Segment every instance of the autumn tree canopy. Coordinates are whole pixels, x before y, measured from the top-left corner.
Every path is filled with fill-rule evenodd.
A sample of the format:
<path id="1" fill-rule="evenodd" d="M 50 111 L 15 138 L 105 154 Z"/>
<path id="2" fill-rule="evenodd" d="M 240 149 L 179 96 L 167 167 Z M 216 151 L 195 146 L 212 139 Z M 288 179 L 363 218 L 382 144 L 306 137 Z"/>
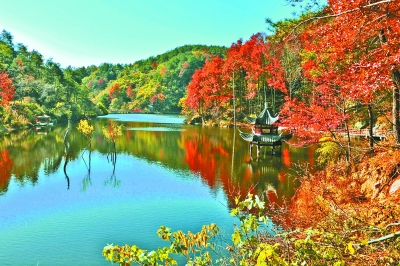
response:
<path id="1" fill-rule="evenodd" d="M 275 31 L 273 35 L 254 34 L 248 41 L 239 40 L 228 49 L 226 58 L 218 61 L 218 69 L 215 60 L 208 60 L 202 69 L 195 72 L 188 87 L 186 105 L 193 110 L 193 115 L 199 115 L 208 119 L 221 119 L 222 115 L 216 116 L 210 111 L 220 106 L 218 101 L 213 100 L 221 94 L 232 100 L 224 102 L 225 115 L 232 116 L 235 97 L 236 111 L 256 114 L 266 101 L 280 110 L 281 124 L 292 129 L 295 135 L 302 137 L 303 143 L 316 142 L 327 133 L 331 134 L 340 127 L 350 128 L 360 121 L 370 127 L 371 131 L 379 116 L 392 121 L 396 139 L 400 139 L 400 121 L 399 117 L 400 105 L 399 39 L 400 27 L 399 18 L 400 2 L 392 0 L 372 1 L 365 0 L 347 1 L 331 0 L 323 10 L 306 13 L 296 19 L 290 19 L 277 23 L 271 23 Z M 392 109 L 388 108 L 387 101 L 391 102 Z"/>

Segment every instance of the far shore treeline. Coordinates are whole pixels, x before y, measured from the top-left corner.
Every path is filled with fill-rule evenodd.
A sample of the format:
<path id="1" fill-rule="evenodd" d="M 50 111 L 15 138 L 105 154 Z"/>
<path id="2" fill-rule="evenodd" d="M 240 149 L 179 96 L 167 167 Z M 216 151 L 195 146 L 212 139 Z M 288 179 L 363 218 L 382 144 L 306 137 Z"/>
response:
<path id="1" fill-rule="evenodd" d="M 0 125 L 3 130 L 28 126 L 34 122 L 36 116 L 46 114 L 60 122 L 65 122 L 69 117 L 74 121 L 84 118 L 107 114 L 111 112 L 142 112 L 181 113 L 179 102 L 186 94 L 186 88 L 195 69 L 202 68 L 207 58 L 217 55 L 224 58 L 227 48 L 218 46 L 190 45 L 179 47 L 160 55 L 128 64 L 119 64 L 103 63 L 98 66 L 60 68 L 60 64 L 50 59 L 45 60 L 40 52 L 35 50 L 29 51 L 27 45 L 20 43 L 14 44 L 12 33 L 4 29 L 0 35 L 0 99 L 1 103 L 0 112 L 1 116 Z"/>

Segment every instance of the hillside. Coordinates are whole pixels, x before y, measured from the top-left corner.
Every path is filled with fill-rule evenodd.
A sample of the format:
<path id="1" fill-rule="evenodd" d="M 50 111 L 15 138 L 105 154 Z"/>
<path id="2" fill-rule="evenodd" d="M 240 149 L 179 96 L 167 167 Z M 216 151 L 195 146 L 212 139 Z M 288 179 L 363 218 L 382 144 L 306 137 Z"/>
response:
<path id="1" fill-rule="evenodd" d="M 98 69 L 82 80 L 83 84 L 89 87 L 95 103 L 100 103 L 112 111 L 137 111 L 171 113 L 179 113 L 181 109 L 178 102 L 186 95 L 186 88 L 195 70 L 203 67 L 205 60 L 213 55 L 219 55 L 223 58 L 227 49 L 223 47 L 195 45 L 186 45 L 160 55 L 136 62 L 132 64 L 124 66 L 118 73 L 115 79 L 108 76 L 111 71 L 105 71 L 100 69 L 103 65 Z"/>
<path id="2" fill-rule="evenodd" d="M 117 64 L 103 63 L 98 66 L 93 65 L 86 67 L 72 68 L 74 67 L 61 68 L 60 64 L 50 59 L 45 60 L 40 52 L 35 50 L 29 51 L 27 45 L 20 43 L 15 44 L 11 33 L 3 29 L 0 35 L 0 67 L 2 90 L 0 112 L 2 119 L 1 124 L 8 128 L 17 128 L 31 124 L 37 115 L 48 114 L 60 122 L 65 121 L 69 118 L 76 121 L 84 117 L 101 115 L 113 111 L 150 111 L 166 113 L 180 113 L 179 101 L 186 95 L 186 88 L 195 69 L 200 68 L 204 65 L 206 59 L 214 55 L 225 56 L 227 48 L 216 46 L 194 45 L 185 45 L 166 52 L 166 53 L 128 64 Z"/>

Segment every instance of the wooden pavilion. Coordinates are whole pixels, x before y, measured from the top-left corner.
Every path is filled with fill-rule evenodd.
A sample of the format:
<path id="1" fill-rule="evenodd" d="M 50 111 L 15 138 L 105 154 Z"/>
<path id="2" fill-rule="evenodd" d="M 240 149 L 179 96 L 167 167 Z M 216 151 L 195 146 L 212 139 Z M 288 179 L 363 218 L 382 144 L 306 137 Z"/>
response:
<path id="1" fill-rule="evenodd" d="M 283 139 L 282 133 L 278 133 L 278 127 L 275 123 L 279 120 L 278 116 L 274 117 L 269 112 L 267 103 L 262 111 L 255 119 L 245 115 L 245 119 L 249 124 L 253 125 L 251 133 L 247 133 L 243 132 L 238 129 L 241 137 L 245 140 L 249 142 L 250 156 L 252 156 L 252 151 L 253 145 L 257 145 L 257 159 L 259 156 L 261 146 L 268 146 L 272 147 L 272 154 L 275 154 L 275 147 L 277 146 L 281 147 Z"/>

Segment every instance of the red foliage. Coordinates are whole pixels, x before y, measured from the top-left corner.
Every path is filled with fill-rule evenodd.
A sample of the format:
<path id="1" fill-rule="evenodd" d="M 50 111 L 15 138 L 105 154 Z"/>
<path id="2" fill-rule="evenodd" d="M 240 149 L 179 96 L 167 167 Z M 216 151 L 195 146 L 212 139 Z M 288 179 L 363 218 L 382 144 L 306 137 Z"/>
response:
<path id="1" fill-rule="evenodd" d="M 140 108 L 133 108 L 131 111 L 135 113 L 141 113 L 143 110 Z"/>
<path id="2" fill-rule="evenodd" d="M 153 103 L 157 100 L 162 101 L 163 101 L 167 98 L 161 93 L 157 93 L 159 94 L 155 94 L 150 98 L 150 102 Z"/>
<path id="3" fill-rule="evenodd" d="M 132 85 L 128 85 L 127 90 L 126 88 L 126 93 L 128 97 L 133 98 L 133 92 L 131 86 Z"/>
<path id="4" fill-rule="evenodd" d="M 112 99 L 117 98 L 119 93 L 121 92 L 121 88 L 119 84 L 118 83 L 114 83 L 110 89 L 109 93 L 110 99 Z"/>
<path id="5" fill-rule="evenodd" d="M 376 1 L 371 5 L 371 1 L 363 0 L 346 1 L 330 0 L 326 11 L 330 19 L 320 19 L 308 24 L 307 29 L 303 31 L 300 39 L 303 43 L 303 65 L 304 75 L 311 83 L 313 89 L 301 97 L 305 100 L 288 99 L 281 113 L 283 123 L 293 128 L 296 135 L 316 141 L 322 134 L 339 126 L 350 118 L 343 108 L 344 104 L 351 102 L 369 103 L 375 99 L 379 91 L 389 90 L 395 86 L 392 79 L 393 75 L 400 68 L 400 25 L 398 18 L 400 7 L 400 1 Z"/>
<path id="6" fill-rule="evenodd" d="M 155 94 L 150 98 L 150 102 L 153 103 L 156 101 L 157 97 L 157 95 Z"/>
<path id="7" fill-rule="evenodd" d="M 205 110 L 205 109 L 209 109 L 215 106 L 220 106 L 226 104 L 226 102 L 230 100 L 231 96 L 231 91 L 225 85 L 222 74 L 223 70 L 224 60 L 217 56 L 209 60 L 208 59 L 202 69 L 197 69 L 194 73 L 191 81 L 187 87 L 187 92 L 188 96 L 186 101 L 186 105 L 191 108 L 197 111 L 201 108 Z"/>
<path id="8" fill-rule="evenodd" d="M 285 125 L 290 126 L 296 136 L 300 136 L 302 140 L 296 139 L 297 143 L 292 142 L 292 144 L 300 146 L 311 143 L 317 142 L 325 133 L 338 127 L 348 118 L 347 114 L 339 113 L 341 112 L 334 107 L 336 106 L 329 105 L 316 101 L 310 104 L 306 102 L 300 101 L 296 98 L 292 99 L 286 98 L 286 102 L 280 113 L 281 115 L 281 123 Z"/>
<path id="9" fill-rule="evenodd" d="M 164 75 L 168 70 L 168 69 L 164 67 L 164 68 L 161 69 L 160 74 L 160 75 Z"/>
<path id="10" fill-rule="evenodd" d="M 400 28 L 398 19 L 395 15 L 399 13 L 400 4 L 398 1 L 369 5 L 370 1 L 363 0 L 345 1 L 331 0 L 329 8 L 331 14 L 341 14 L 328 21 L 322 20 L 315 23 L 312 28 L 304 33 L 306 52 L 315 54 L 314 60 L 308 60 L 303 66 L 308 77 L 318 84 L 328 84 L 339 87 L 341 96 L 364 102 L 372 100 L 376 91 L 389 88 L 393 85 L 391 77 L 393 69 L 398 69 L 400 61 L 400 50 L 399 38 Z"/>
<path id="11" fill-rule="evenodd" d="M 217 181 L 218 175 L 217 170 L 220 166 L 220 157 L 226 158 L 229 153 L 219 144 L 221 146 L 216 146 L 214 142 L 210 139 L 205 137 L 200 136 L 200 140 L 198 135 L 193 135 L 184 140 L 184 145 L 186 153 L 186 157 L 185 158 L 188 165 L 191 170 L 196 173 L 200 173 L 201 177 L 211 188 L 215 188 Z M 225 172 L 229 172 L 227 168 Z"/>
<path id="12" fill-rule="evenodd" d="M 157 95 L 157 96 L 160 101 L 164 101 L 166 98 L 164 94 L 160 93 Z"/>
<path id="13" fill-rule="evenodd" d="M 183 77 L 182 76 L 190 65 L 189 64 L 186 60 L 182 65 L 179 75 L 179 77 Z"/>
<path id="14" fill-rule="evenodd" d="M 152 64 L 151 64 L 154 69 L 158 67 L 157 66 L 158 64 L 154 61 L 153 60 Z"/>
<path id="15" fill-rule="evenodd" d="M 191 81 L 187 88 L 188 93 L 187 96 L 186 105 L 196 111 L 217 108 L 226 104 L 232 99 L 232 82 L 240 77 L 244 72 L 244 79 L 246 83 L 246 89 L 245 94 L 247 99 L 253 99 L 257 94 L 259 90 L 259 82 L 263 80 L 271 87 L 286 93 L 286 86 L 284 78 L 284 71 L 278 59 L 282 52 L 279 46 L 268 43 L 261 34 L 255 34 L 248 41 L 244 43 L 240 40 L 233 44 L 227 52 L 227 59 L 223 60 L 218 56 L 206 61 L 202 69 L 195 71 Z"/>
<path id="16" fill-rule="evenodd" d="M 284 77 L 284 70 L 279 59 L 282 55 L 282 49 L 281 45 L 265 41 L 264 37 L 259 33 L 254 35 L 247 41 L 243 44 L 243 40 L 239 40 L 236 44 L 234 43 L 227 52 L 228 56 L 225 65 L 225 80 L 229 80 L 231 77 L 233 72 L 242 69 L 246 74 L 245 79 L 247 83 L 248 93 L 256 92 L 258 80 L 263 79 L 267 82 L 269 86 L 286 93 L 286 87 Z"/>
<path id="17" fill-rule="evenodd" d="M 0 73 L 0 104 L 4 106 L 8 104 L 8 102 L 12 100 L 15 92 L 14 87 L 12 83 L 13 79 L 9 77 L 8 73 L 4 72 L 2 73 Z"/>

